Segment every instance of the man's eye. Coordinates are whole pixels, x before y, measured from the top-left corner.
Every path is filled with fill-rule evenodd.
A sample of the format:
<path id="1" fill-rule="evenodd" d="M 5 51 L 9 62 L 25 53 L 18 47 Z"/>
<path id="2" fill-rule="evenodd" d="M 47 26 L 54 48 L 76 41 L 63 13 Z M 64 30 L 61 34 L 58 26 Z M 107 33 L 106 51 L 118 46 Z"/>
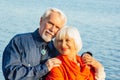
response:
<path id="1" fill-rule="evenodd" d="M 47 24 L 50 26 L 54 25 L 53 24 L 49 22 Z"/>

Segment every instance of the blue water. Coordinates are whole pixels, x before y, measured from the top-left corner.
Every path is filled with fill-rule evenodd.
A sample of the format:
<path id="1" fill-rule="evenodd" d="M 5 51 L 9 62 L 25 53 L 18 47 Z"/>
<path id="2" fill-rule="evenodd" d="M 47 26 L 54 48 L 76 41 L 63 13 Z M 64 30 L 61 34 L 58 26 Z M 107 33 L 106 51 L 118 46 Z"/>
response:
<path id="1" fill-rule="evenodd" d="M 58 8 L 62 10 L 67 16 L 68 20 L 67 25 L 73 26 L 78 28 L 81 34 L 81 35 L 83 42 L 83 46 L 82 51 L 78 54 L 80 54 L 85 51 L 91 51 L 96 59 L 98 60 L 104 65 L 106 74 L 107 75 L 106 80 L 120 80 L 120 32 L 120 0 L 0 0 L 0 60 L 0 80 L 4 80 L 2 73 L 1 67 L 2 65 L 2 54 L 5 47 L 13 36 L 19 33 L 22 33 L 34 31 L 35 29 L 39 27 L 39 21 L 40 17 L 47 8 L 52 7 Z"/>

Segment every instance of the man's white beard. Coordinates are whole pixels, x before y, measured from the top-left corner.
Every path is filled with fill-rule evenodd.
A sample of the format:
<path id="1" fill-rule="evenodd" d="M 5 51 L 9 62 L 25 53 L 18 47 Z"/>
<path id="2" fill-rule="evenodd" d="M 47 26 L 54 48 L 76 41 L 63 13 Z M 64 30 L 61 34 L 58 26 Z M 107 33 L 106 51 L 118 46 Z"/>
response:
<path id="1" fill-rule="evenodd" d="M 42 37 L 46 42 L 48 42 L 52 40 L 50 37 L 43 34 Z"/>

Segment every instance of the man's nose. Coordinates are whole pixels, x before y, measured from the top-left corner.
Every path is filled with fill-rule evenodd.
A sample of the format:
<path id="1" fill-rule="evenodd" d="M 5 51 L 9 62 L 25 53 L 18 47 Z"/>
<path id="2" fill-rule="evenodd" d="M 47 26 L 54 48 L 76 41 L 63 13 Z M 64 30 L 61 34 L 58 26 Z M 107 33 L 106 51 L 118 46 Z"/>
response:
<path id="1" fill-rule="evenodd" d="M 52 33 L 55 29 L 55 25 L 52 25 L 50 29 L 51 32 L 52 30 Z"/>

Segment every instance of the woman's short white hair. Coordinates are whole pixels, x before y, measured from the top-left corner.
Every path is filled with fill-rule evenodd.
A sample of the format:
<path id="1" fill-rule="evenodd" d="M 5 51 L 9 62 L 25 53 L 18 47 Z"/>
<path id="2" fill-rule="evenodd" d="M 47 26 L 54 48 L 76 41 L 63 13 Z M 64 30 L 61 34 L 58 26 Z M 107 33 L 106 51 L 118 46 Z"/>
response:
<path id="1" fill-rule="evenodd" d="M 65 20 L 65 24 L 67 21 L 67 19 L 64 13 L 60 10 L 56 8 L 49 8 L 49 10 L 48 8 L 42 16 L 42 19 L 44 19 L 49 16 L 52 12 L 55 12 L 59 14 L 60 16 L 61 14 L 62 19 Z"/>
<path id="2" fill-rule="evenodd" d="M 55 38 L 54 43 L 55 47 L 57 47 L 57 41 L 58 39 L 62 39 L 65 38 L 66 35 L 68 35 L 68 37 L 73 38 L 75 42 L 76 50 L 78 53 L 81 49 L 82 47 L 82 41 L 80 35 L 80 34 L 77 28 L 74 27 L 70 27 L 66 26 L 60 30 L 57 34 Z"/>

